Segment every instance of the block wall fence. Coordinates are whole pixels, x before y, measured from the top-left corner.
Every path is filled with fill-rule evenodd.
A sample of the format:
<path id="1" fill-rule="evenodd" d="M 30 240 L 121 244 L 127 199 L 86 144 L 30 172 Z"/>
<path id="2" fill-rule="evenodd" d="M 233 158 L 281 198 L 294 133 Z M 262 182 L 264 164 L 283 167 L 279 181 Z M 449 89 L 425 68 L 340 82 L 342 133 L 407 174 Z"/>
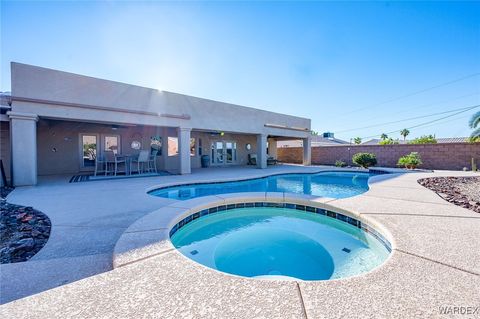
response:
<path id="1" fill-rule="evenodd" d="M 353 165 L 352 161 L 352 157 L 355 153 L 364 152 L 375 154 L 378 162 L 377 166 L 391 167 L 395 167 L 399 158 L 412 152 L 418 152 L 422 158 L 423 164 L 420 168 L 446 170 L 461 170 L 465 167 L 471 170 L 471 159 L 475 158 L 478 167 L 480 167 L 480 143 L 441 143 L 436 144 L 424 144 L 420 145 L 408 144 L 384 145 L 355 145 L 333 146 L 312 147 L 312 164 L 323 165 L 334 165 L 336 160 L 341 160 L 345 162 L 349 165 Z M 279 161 L 287 163 L 302 163 L 303 148 L 299 147 L 291 148 L 278 148 L 277 155 Z"/>

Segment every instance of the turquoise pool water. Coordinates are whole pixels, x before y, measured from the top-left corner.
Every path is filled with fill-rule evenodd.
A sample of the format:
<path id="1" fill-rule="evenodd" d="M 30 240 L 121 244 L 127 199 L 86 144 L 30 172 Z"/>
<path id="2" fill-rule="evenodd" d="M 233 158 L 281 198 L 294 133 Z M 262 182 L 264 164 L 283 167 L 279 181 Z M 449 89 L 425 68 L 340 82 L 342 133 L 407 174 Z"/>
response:
<path id="1" fill-rule="evenodd" d="M 175 232 L 171 238 L 173 244 L 182 254 L 199 263 L 214 269 L 231 274 L 248 277 L 279 276 L 293 277 L 304 280 L 324 280 L 348 277 L 364 273 L 378 266 L 388 258 L 389 252 L 381 242 L 368 233 L 349 224 L 327 216 L 286 208 L 253 207 L 232 209 L 204 216 L 189 223 Z"/>
<path id="2" fill-rule="evenodd" d="M 338 198 L 344 198 L 354 196 L 362 193 L 368 191 L 368 179 L 371 175 L 367 173 L 347 172 L 324 172 L 315 174 L 286 174 L 242 181 L 215 183 L 209 183 L 177 186 L 158 189 L 150 192 L 151 195 L 167 198 L 182 200 L 186 200 L 202 196 L 230 193 L 245 192 L 284 192 L 306 194 L 325 197 Z"/>

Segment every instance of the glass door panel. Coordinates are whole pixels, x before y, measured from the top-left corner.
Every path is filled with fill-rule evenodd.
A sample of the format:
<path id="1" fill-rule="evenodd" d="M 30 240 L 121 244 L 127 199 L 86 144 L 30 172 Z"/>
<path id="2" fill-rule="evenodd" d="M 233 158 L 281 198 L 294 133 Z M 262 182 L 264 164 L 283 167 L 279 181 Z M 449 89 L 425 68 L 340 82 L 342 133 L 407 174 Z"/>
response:
<path id="1" fill-rule="evenodd" d="M 119 148 L 119 136 L 104 136 L 104 150 L 107 151 L 111 151 L 115 154 L 118 154 L 120 149 Z"/>
<path id="2" fill-rule="evenodd" d="M 90 167 L 94 167 L 95 165 L 95 161 L 97 154 L 97 136 L 95 135 L 82 135 L 82 161 L 81 163 L 84 168 Z"/>
<path id="3" fill-rule="evenodd" d="M 234 161 L 234 154 L 235 150 L 233 146 L 235 144 L 231 142 L 226 142 L 225 144 L 226 162 L 227 163 L 233 163 Z"/>
<path id="4" fill-rule="evenodd" d="M 215 142 L 215 164 L 223 164 L 224 162 L 224 153 L 223 142 Z"/>

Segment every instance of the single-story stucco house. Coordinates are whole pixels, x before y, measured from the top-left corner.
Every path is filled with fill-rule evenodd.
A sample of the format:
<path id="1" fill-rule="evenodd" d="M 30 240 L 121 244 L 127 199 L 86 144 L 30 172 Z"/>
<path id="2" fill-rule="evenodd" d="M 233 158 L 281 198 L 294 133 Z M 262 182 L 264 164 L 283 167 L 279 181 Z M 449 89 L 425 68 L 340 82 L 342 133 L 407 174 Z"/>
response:
<path id="1" fill-rule="evenodd" d="M 1 120 L 1 157 L 8 177 L 17 186 L 37 184 L 37 175 L 80 174 L 93 171 L 96 155 L 109 150 L 119 154 L 134 154 L 142 150 L 157 150 L 156 162 L 158 169 L 183 174 L 191 173 L 191 168 L 201 167 L 201 155 L 208 155 L 211 166 L 246 165 L 250 154 L 256 156 L 256 165 L 260 168 L 267 167 L 267 156 L 276 156 L 276 140 L 302 139 L 304 147 L 304 164 L 309 165 L 311 156 L 311 119 L 292 116 L 190 96 L 59 71 L 36 66 L 11 62 L 11 95 L 3 98 Z"/>

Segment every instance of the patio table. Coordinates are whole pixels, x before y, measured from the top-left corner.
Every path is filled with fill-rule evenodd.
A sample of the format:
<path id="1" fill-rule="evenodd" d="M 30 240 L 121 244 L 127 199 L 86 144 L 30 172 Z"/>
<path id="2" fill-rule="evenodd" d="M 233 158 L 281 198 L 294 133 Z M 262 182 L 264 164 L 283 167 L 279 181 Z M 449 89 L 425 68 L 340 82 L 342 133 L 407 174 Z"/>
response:
<path id="1" fill-rule="evenodd" d="M 125 167 L 126 165 L 125 171 L 125 175 L 131 175 L 130 162 L 131 164 L 132 159 L 136 158 L 139 155 L 137 154 L 117 154 L 116 153 L 115 158 L 124 158 L 125 160 Z"/>

